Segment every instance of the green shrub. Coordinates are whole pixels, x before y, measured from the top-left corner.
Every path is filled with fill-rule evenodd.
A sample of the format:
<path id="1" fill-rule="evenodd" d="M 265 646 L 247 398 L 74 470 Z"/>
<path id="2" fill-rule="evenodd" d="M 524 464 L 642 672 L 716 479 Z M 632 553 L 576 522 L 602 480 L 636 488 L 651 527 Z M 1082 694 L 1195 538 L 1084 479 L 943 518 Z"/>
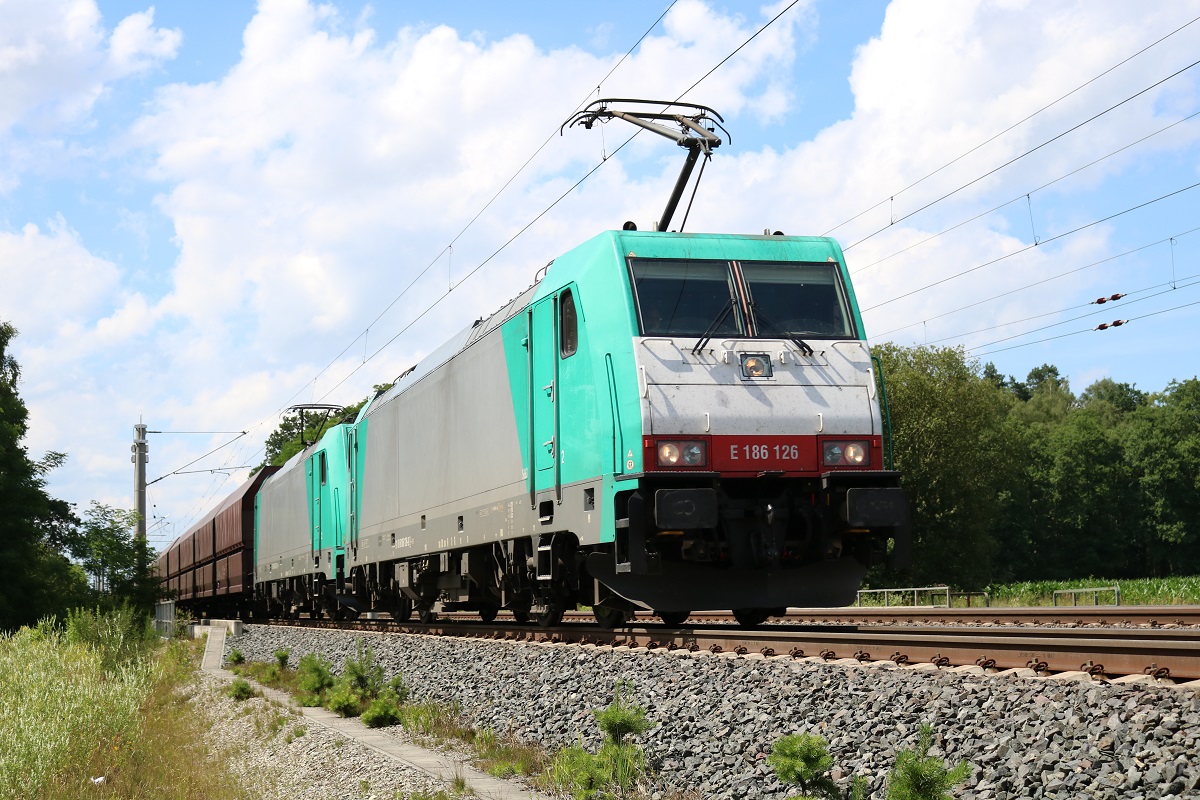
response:
<path id="1" fill-rule="evenodd" d="M 236 666 L 244 664 L 246 660 L 240 650 L 234 648 L 230 650 L 227 659 L 229 664 Z"/>
<path id="2" fill-rule="evenodd" d="M 828 750 L 828 742 L 821 736 L 810 734 L 794 734 L 783 737 L 776 741 L 768 758 L 768 763 L 782 782 L 798 785 L 802 796 L 838 800 L 840 796 L 835 783 L 828 774 L 833 765 L 833 759 Z"/>
<path id="3" fill-rule="evenodd" d="M 362 713 L 362 722 L 369 727 L 381 727 L 395 725 L 401 721 L 400 700 L 396 692 L 389 688 L 383 690 L 378 697 L 371 701 L 366 711 Z"/>
<path id="4" fill-rule="evenodd" d="M 601 757 L 590 753 L 580 746 L 572 746 L 561 750 L 555 754 L 548 771 L 548 777 L 553 787 L 568 794 L 576 800 L 589 800 L 602 796 L 603 789 L 608 786 L 612 777 L 607 765 Z"/>
<path id="5" fill-rule="evenodd" d="M 566 748 L 555 755 L 548 770 L 548 778 L 553 786 L 578 800 L 609 797 L 614 789 L 623 795 L 635 786 L 645 769 L 644 755 L 640 747 L 627 741 L 628 737 L 646 732 L 652 725 L 645 717 L 645 708 L 630 703 L 627 698 L 630 688 L 629 681 L 617 681 L 614 687 L 614 699 L 606 708 L 593 712 L 606 740 L 597 754 L 592 754 L 578 746 Z"/>
<path id="6" fill-rule="evenodd" d="M 351 683 L 343 679 L 339 678 L 328 692 L 325 704 L 327 708 L 343 717 L 352 717 L 357 716 L 362 712 L 363 700 L 361 695 L 357 693 Z"/>
<path id="7" fill-rule="evenodd" d="M 267 664 L 259 673 L 259 679 L 261 683 L 270 686 L 274 686 L 280 683 L 282 676 L 282 672 L 278 664 Z"/>
<path id="8" fill-rule="evenodd" d="M 297 669 L 297 685 L 300 691 L 300 701 L 303 706 L 318 706 L 322 705 L 324 695 L 334 684 L 332 665 L 328 660 L 317 654 L 309 654 L 301 657 Z"/>
<path id="9" fill-rule="evenodd" d="M 609 741 L 618 745 L 623 745 L 628 735 L 639 735 L 647 731 L 653 725 L 645 719 L 646 708 L 628 703 L 626 697 L 632 685 L 627 681 L 617 681 L 614 687 L 614 699 L 606 708 L 593 712 L 602 731 Z"/>
<path id="10" fill-rule="evenodd" d="M 290 654 L 290 649 L 282 648 L 284 649 L 279 649 L 274 652 L 274 656 L 280 670 L 286 670 Z"/>
<path id="11" fill-rule="evenodd" d="M 249 682 L 241 678 L 235 678 L 228 691 L 228 695 L 236 701 L 243 701 L 255 696 L 257 693 L 250 684 Z"/>
<path id="12" fill-rule="evenodd" d="M 356 657 L 346 659 L 341 676 L 361 698 L 371 699 L 376 697 L 384 687 L 384 668 L 375 662 L 375 656 L 372 648 L 363 646 L 363 642 L 360 638 L 356 643 Z"/>
<path id="13" fill-rule="evenodd" d="M 971 765 L 964 761 L 952 769 L 948 769 L 943 759 L 928 755 L 933 739 L 933 727 L 927 723 L 921 726 L 918 749 L 898 752 L 895 766 L 888 778 L 887 800 L 952 800 L 949 790 L 965 780 L 971 773 Z"/>
<path id="14" fill-rule="evenodd" d="M 397 703 L 403 703 L 407 701 L 410 695 L 410 690 L 404 682 L 401 676 L 397 675 L 388 683 L 388 689 L 396 693 Z"/>

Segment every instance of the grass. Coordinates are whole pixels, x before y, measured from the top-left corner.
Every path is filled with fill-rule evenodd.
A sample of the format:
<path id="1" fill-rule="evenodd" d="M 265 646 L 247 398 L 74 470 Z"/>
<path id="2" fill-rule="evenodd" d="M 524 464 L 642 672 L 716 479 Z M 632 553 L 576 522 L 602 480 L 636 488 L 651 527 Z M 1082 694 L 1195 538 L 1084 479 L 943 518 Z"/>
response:
<path id="1" fill-rule="evenodd" d="M 1066 581 L 1050 581 L 1024 582 L 988 587 L 992 605 L 1013 606 L 1030 606 L 1053 605 L 1054 590 L 1093 588 L 1119 586 L 1122 605 L 1153 605 L 1200 604 L 1200 576 L 1182 576 L 1178 577 L 1121 580 L 1098 578 L 1090 578 Z M 1100 594 L 1100 604 L 1112 603 L 1112 592 Z M 1080 596 L 1080 601 L 1090 603 L 1092 598 Z"/>
<path id="2" fill-rule="evenodd" d="M 41 800 L 75 800 L 79 798 L 142 800 L 242 800 L 248 796 L 224 771 L 214 765 L 202 736 L 208 726 L 199 709 L 190 703 L 201 653 L 200 643 L 176 640 L 164 645 L 145 635 L 141 619 L 75 611 L 62 629 L 50 621 L 0 639 L 0 797 L 37 798 Z"/>
<path id="3" fill-rule="evenodd" d="M 1076 589 L 1099 589 L 1119 586 L 1121 605 L 1200 605 L 1200 576 L 1175 576 L 1177 577 L 1132 579 L 1090 578 L 1056 581 L 1031 581 L 992 585 L 985 588 L 992 607 L 1024 607 L 1053 606 L 1055 590 Z M 951 589 L 951 605 L 955 607 L 983 606 L 982 597 L 970 597 Z M 919 592 L 917 598 L 918 604 L 944 603 L 944 593 Z M 881 607 L 884 599 L 881 595 L 863 595 L 861 604 L 865 607 Z M 912 594 L 899 593 L 890 601 L 893 606 L 907 605 L 912 602 Z M 1098 592 L 1096 600 L 1099 605 L 1112 605 L 1114 600 L 1114 592 Z M 1079 605 L 1093 605 L 1093 597 L 1090 593 L 1079 595 Z M 1060 604 L 1071 605 L 1071 598 L 1060 598 Z"/>

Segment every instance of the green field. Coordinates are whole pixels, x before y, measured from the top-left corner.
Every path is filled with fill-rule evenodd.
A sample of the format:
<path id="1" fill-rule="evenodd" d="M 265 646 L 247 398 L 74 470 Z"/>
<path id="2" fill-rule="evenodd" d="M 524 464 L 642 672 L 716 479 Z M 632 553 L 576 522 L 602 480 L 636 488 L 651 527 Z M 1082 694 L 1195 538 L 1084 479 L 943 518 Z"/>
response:
<path id="1" fill-rule="evenodd" d="M 1055 592 L 1061 590 L 1095 590 L 1079 591 L 1075 596 L 1059 595 L 1058 605 L 1116 605 L 1117 597 L 1114 587 L 1119 589 L 1120 605 L 1200 605 L 1200 576 L 1177 577 L 1118 580 L 1107 578 L 1089 578 L 1059 581 L 1039 581 L 989 585 L 983 593 L 964 593 L 949 587 L 950 605 L 955 607 L 984 606 L 984 593 L 990 606 L 1011 607 L 1050 606 L 1055 605 Z M 891 589 L 887 604 L 893 606 L 916 605 L 946 605 L 947 587 L 927 587 L 920 589 Z M 872 607 L 886 605 L 882 591 L 865 588 L 858 605 Z"/>
<path id="2" fill-rule="evenodd" d="M 1065 581 L 1048 581 L 1024 582 L 987 587 L 992 606 L 1027 606 L 1054 605 L 1054 590 L 1096 588 L 1117 586 L 1120 590 L 1121 605 L 1165 605 L 1200 604 L 1200 576 L 1119 580 L 1093 578 Z M 1113 604 L 1113 592 L 1100 592 L 1095 601 L 1099 604 Z M 1093 596 L 1080 594 L 1077 599 L 1080 605 L 1093 603 Z M 1070 604 L 1070 598 L 1060 598 L 1059 604 Z"/>

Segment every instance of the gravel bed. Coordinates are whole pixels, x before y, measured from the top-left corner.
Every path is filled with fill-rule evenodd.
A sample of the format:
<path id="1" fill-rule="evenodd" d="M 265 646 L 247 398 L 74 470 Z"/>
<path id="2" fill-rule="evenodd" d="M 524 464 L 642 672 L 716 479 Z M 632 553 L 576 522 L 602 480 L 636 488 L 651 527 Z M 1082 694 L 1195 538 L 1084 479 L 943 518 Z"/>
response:
<path id="1" fill-rule="evenodd" d="M 237 702 L 228 697 L 228 681 L 203 673 L 193 700 L 211 722 L 206 739 L 215 757 L 220 760 L 252 796 L 265 800 L 386 800 L 418 792 L 433 793 L 446 787 L 444 783 L 415 768 L 398 763 L 354 741 L 307 720 L 294 711 L 260 696 Z"/>
<path id="2" fill-rule="evenodd" d="M 661 791 L 678 790 L 709 798 L 783 798 L 789 795 L 765 762 L 773 740 L 790 733 L 815 732 L 829 740 L 835 760 L 834 778 L 844 787 L 855 774 L 867 777 L 874 798 L 881 798 L 897 750 L 915 747 L 921 723 L 932 723 L 936 732 L 933 754 L 973 764 L 973 775 L 954 795 L 965 800 L 1008 798 L 1151 800 L 1166 797 L 1200 797 L 1200 692 L 1161 686 L 1066 682 L 796 661 L 572 645 L 539 645 L 499 641 L 248 626 L 243 635 L 226 640 L 251 660 L 272 660 L 275 649 L 290 648 L 292 664 L 309 651 L 321 653 L 339 669 L 361 637 L 391 674 L 401 674 L 417 700 L 458 704 L 476 727 L 507 731 L 552 749 L 572 744 L 598 745 L 600 735 L 591 712 L 611 701 L 614 680 L 626 680 L 656 726 L 641 738 Z"/>

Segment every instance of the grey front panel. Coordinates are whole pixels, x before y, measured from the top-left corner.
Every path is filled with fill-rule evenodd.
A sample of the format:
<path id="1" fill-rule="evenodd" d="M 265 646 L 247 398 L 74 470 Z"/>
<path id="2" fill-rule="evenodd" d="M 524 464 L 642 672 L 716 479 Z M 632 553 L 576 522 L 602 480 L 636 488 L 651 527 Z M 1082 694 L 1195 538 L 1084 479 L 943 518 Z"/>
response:
<path id="1" fill-rule="evenodd" d="M 304 466 L 304 455 L 300 454 L 279 472 L 265 481 L 259 494 L 259 527 L 255 569 L 255 583 L 312 573 L 314 569 L 311 548 L 311 530 L 308 513 L 307 481 Z"/>

